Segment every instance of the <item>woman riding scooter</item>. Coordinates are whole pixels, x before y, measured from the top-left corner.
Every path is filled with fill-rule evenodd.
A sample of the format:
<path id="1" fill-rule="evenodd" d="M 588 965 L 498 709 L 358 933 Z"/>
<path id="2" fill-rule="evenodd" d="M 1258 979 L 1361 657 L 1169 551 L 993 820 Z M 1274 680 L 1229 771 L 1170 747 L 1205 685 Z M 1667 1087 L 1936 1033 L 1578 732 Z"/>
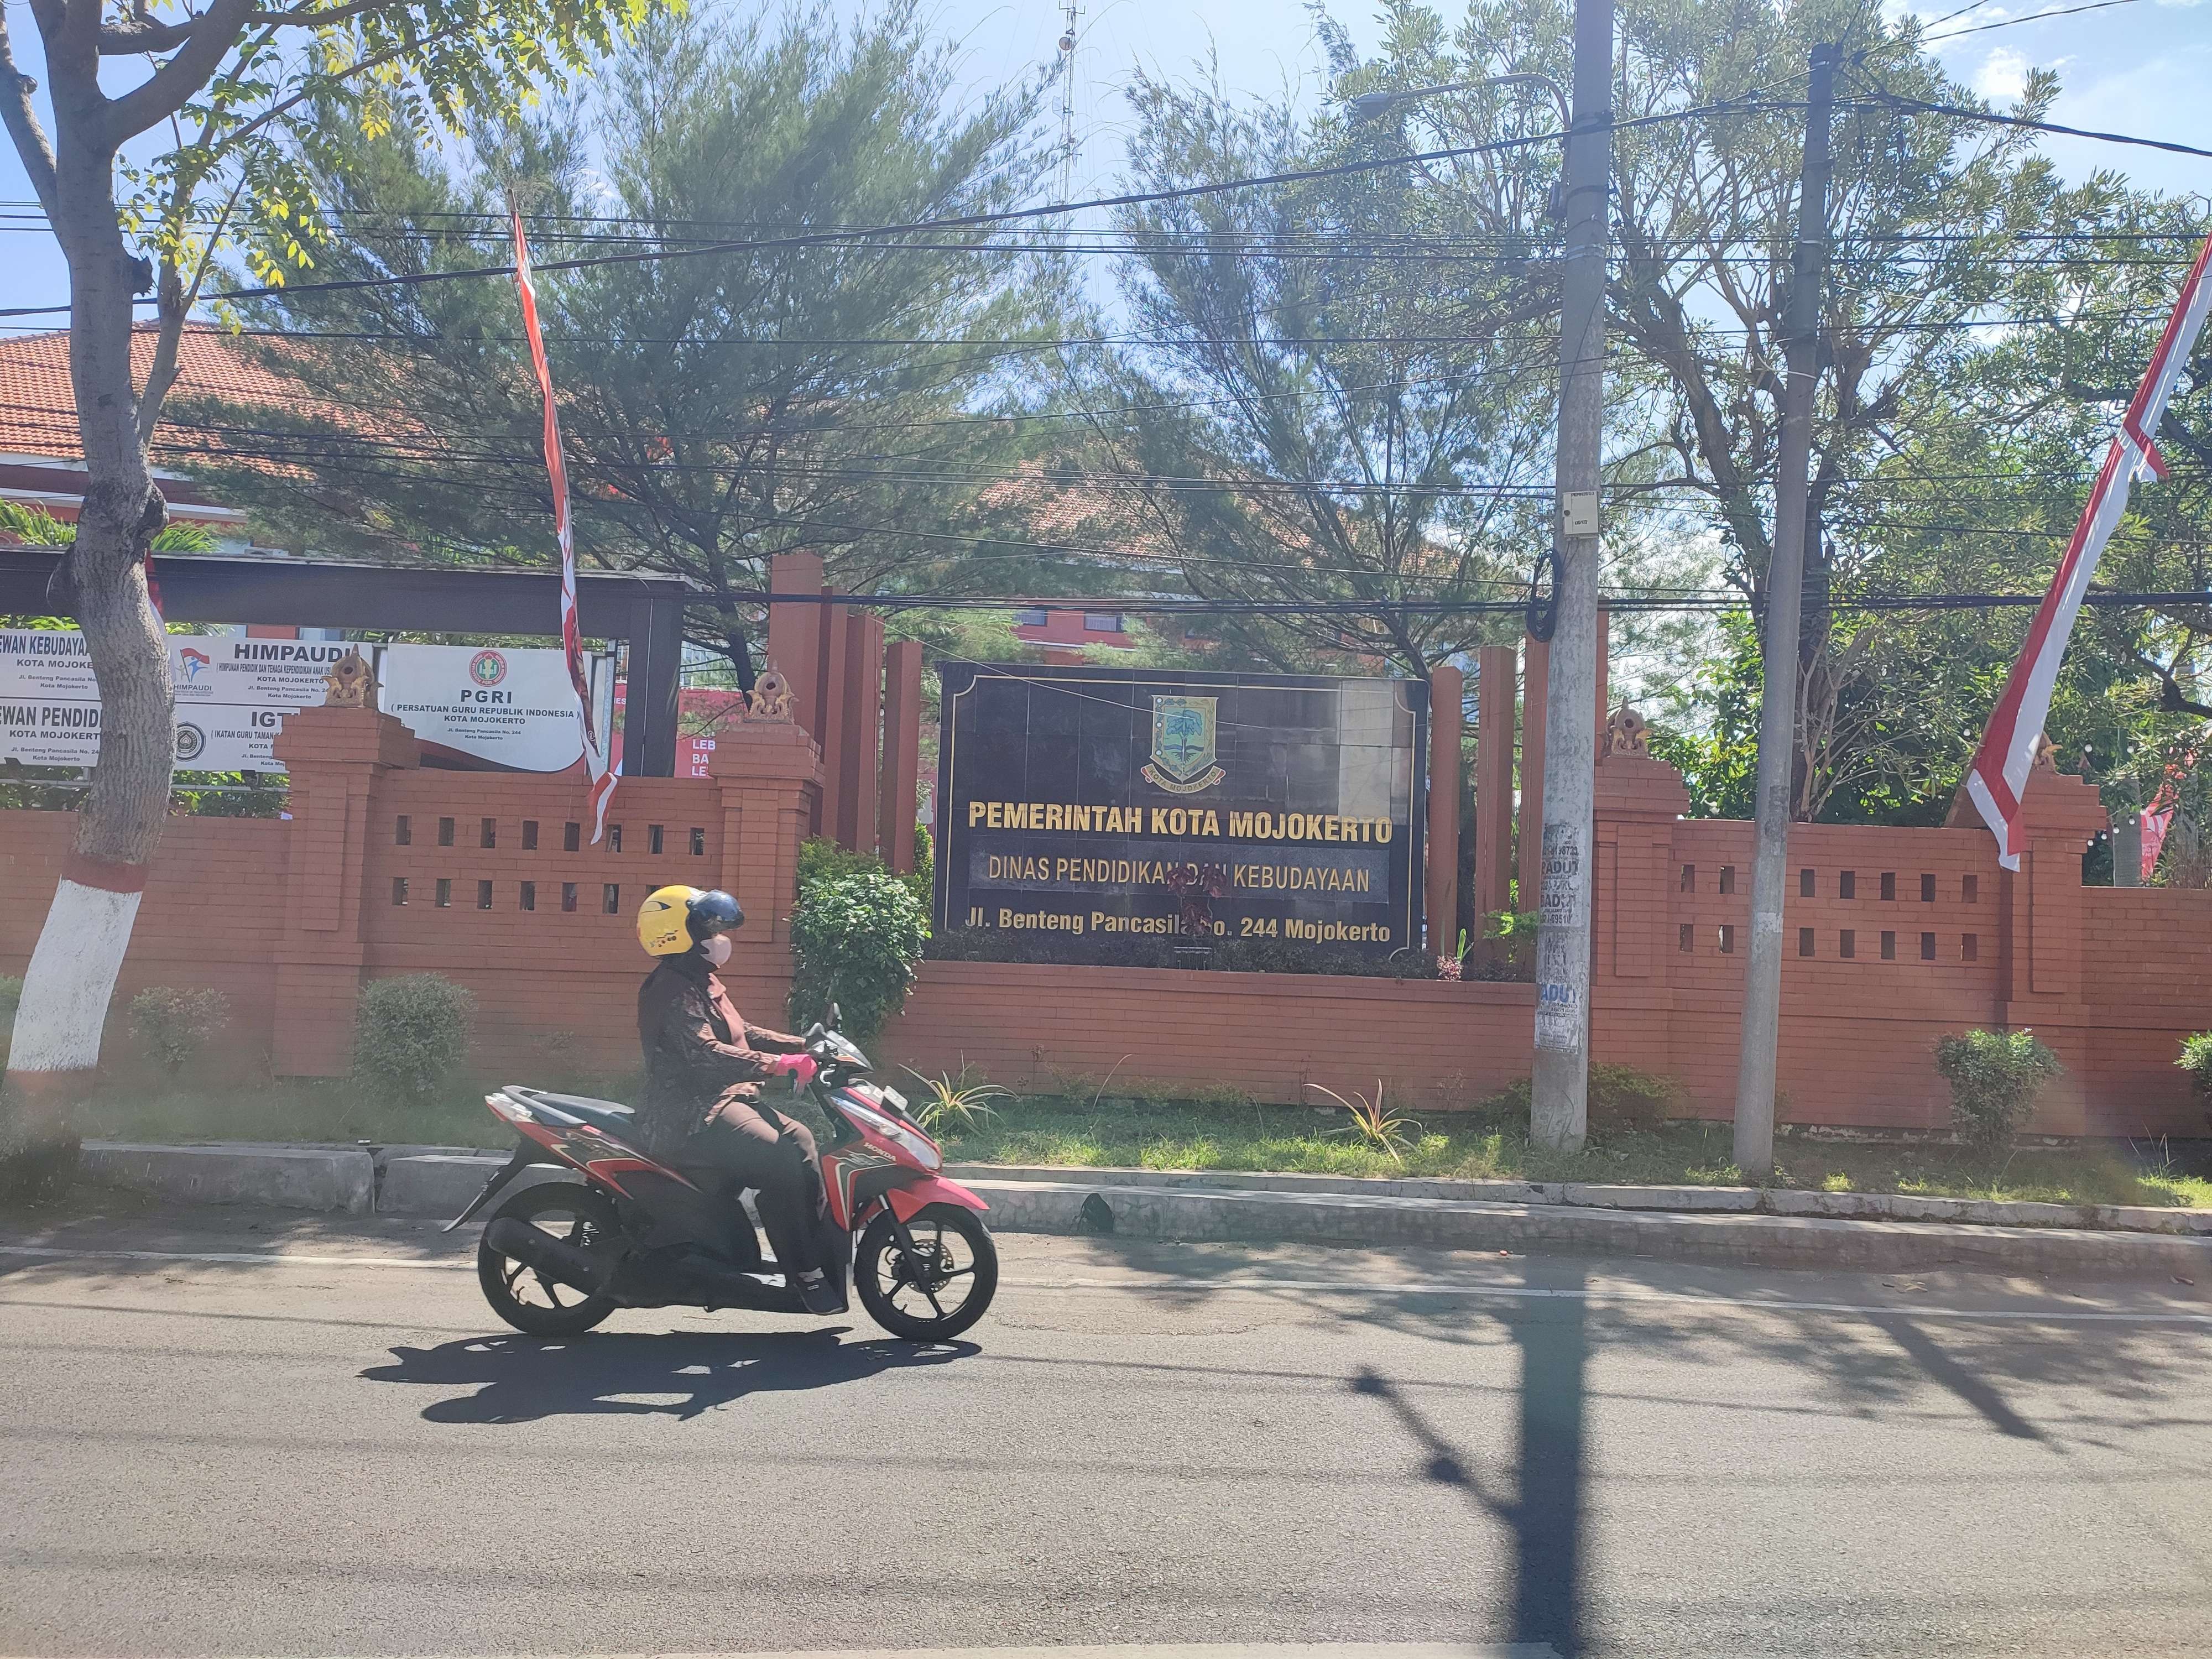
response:
<path id="1" fill-rule="evenodd" d="M 799 1036 L 749 1024 L 735 1008 L 715 972 L 731 956 L 730 932 L 743 925 L 743 912 L 728 893 L 674 884 L 648 896 L 637 918 L 640 942 L 659 962 L 639 990 L 638 1022 L 648 1082 L 637 1134 L 642 1149 L 674 1164 L 712 1169 L 756 1191 L 757 1210 L 776 1259 L 811 1313 L 844 1312 L 843 1273 L 827 1271 L 818 1242 L 830 1230 L 815 1140 L 808 1128 L 760 1103 L 760 1085 L 768 1079 L 794 1074 L 804 1085 L 817 1070 Z"/>

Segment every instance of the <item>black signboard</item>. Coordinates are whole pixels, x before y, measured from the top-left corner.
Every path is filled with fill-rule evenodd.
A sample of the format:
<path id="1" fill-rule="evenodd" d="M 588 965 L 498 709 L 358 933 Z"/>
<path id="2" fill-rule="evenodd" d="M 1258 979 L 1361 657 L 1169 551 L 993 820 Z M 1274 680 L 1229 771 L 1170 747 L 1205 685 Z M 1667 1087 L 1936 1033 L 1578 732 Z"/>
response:
<path id="1" fill-rule="evenodd" d="M 1254 939 L 1385 957 L 1419 940 L 1427 686 L 1417 681 L 948 663 L 943 665 L 935 905 L 938 927 L 1051 936 L 1073 959 L 1136 936 L 1188 945 Z"/>

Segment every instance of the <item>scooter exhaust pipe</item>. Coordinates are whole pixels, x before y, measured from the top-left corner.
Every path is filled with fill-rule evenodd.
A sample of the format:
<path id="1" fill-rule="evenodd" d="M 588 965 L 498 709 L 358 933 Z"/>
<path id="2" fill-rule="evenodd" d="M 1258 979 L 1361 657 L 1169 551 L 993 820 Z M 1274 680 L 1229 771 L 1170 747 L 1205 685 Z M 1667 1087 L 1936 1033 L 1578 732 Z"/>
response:
<path id="1" fill-rule="evenodd" d="M 495 1251 L 520 1261 L 549 1279 L 593 1296 L 604 1293 L 609 1276 L 590 1254 L 554 1237 L 539 1228 L 513 1217 L 499 1217 L 487 1227 L 483 1241 Z"/>

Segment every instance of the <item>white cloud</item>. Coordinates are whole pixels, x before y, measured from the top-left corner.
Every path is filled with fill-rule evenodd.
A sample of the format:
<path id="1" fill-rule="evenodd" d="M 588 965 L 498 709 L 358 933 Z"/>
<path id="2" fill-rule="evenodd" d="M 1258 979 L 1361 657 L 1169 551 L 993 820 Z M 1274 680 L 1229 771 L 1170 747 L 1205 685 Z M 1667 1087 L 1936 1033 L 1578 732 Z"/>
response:
<path id="1" fill-rule="evenodd" d="M 2024 93 L 2027 76 L 2030 67 L 2029 60 L 2021 53 L 2000 46 L 1991 50 L 1973 78 L 1974 90 L 1984 98 L 1996 100 L 2017 100 Z"/>

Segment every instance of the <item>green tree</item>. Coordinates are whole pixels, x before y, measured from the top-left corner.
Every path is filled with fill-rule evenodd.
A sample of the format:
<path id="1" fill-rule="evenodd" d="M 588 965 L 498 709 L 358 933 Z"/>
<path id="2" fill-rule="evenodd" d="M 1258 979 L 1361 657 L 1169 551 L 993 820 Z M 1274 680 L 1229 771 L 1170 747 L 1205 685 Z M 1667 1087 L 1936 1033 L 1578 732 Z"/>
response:
<path id="1" fill-rule="evenodd" d="M 1106 534 L 1123 534 L 1195 594 L 1255 603 L 1329 604 L 1340 611 L 1221 617 L 1223 644 L 1285 667 L 1377 659 L 1425 678 L 1431 664 L 1518 626 L 1434 607 L 1473 599 L 1510 601 L 1526 583 L 1524 548 L 1540 533 L 1549 484 L 1550 344 L 1540 320 L 1552 301 L 1498 250 L 1468 192 L 1398 169 L 1139 205 L 1119 215 L 1133 250 L 1121 276 L 1137 343 L 1081 361 L 1072 392 L 1083 407 L 1080 480 Z M 1245 108 L 1212 83 L 1183 88 L 1139 76 L 1129 183 L 1154 191 L 1304 168 L 1374 149 L 1376 141 L 1332 115 L 1309 125 L 1285 101 Z"/>
<path id="2" fill-rule="evenodd" d="M 1054 280 L 1050 269 L 961 236 L 847 237 L 839 229 L 986 212 L 1013 205 L 1041 172 L 1033 86 L 954 106 L 955 60 L 902 3 L 854 27 L 817 8 L 765 21 L 717 13 L 658 17 L 614 57 L 577 105 L 533 122 L 480 126 L 463 152 L 435 154 L 407 129 L 348 138 L 328 190 L 352 236 L 320 258 L 326 276 L 429 275 L 505 262 L 510 194 L 526 208 L 535 262 L 718 246 L 713 258 L 650 258 L 539 275 L 538 287 L 585 557 L 685 574 L 706 591 L 691 614 L 692 637 L 726 653 L 742 685 L 751 683 L 745 591 L 761 587 L 774 553 L 812 550 L 848 588 L 958 587 L 951 574 L 992 529 L 985 491 L 1024 452 L 1022 363 L 1054 334 Z M 254 307 L 255 319 L 288 333 L 259 355 L 301 393 L 295 410 L 201 408 L 226 485 L 290 535 L 344 539 L 380 557 L 432 548 L 512 556 L 519 516 L 549 540 L 538 404 L 509 290 L 490 283 L 435 282 L 355 291 L 276 294 Z M 389 414 L 332 431 L 331 405 Z"/>
<path id="3" fill-rule="evenodd" d="M 2077 234 L 2051 239 L 2025 285 L 2021 309 L 2039 313 L 2031 325 L 2001 331 L 1957 361 L 1943 390 L 1957 414 L 1880 466 L 1880 508 L 1856 533 L 1865 555 L 1856 580 L 1873 591 L 1902 594 L 1986 591 L 2039 594 L 2071 537 L 2106 452 L 2206 228 L 2201 209 L 2138 198 Z M 2095 778 L 2116 813 L 2164 799 L 2182 811 L 2180 849 L 2203 820 L 2201 756 L 2212 704 L 2212 605 L 2183 599 L 2136 606 L 2089 605 L 2075 628 L 2046 728 L 2065 765 Z M 1895 612 L 1850 623 L 1865 665 L 1850 702 L 1860 728 L 1848 734 L 1859 773 L 1874 787 L 1946 799 L 1958 786 L 2033 615 L 2017 609 Z M 2212 591 L 2212 549 L 2203 529 L 2212 508 L 2212 342 L 2201 342 L 2158 434 L 2171 476 L 2136 484 L 2100 567 L 2099 589 L 2191 594 Z"/>
<path id="4" fill-rule="evenodd" d="M 9 1056 L 9 1096 L 92 1066 L 143 878 L 166 816 L 173 751 L 173 696 L 161 628 L 147 599 L 143 562 L 166 516 L 145 447 L 175 375 L 180 333 L 218 254 L 233 249 L 264 283 L 306 267 L 327 234 L 299 158 L 317 144 L 313 118 L 335 94 L 356 100 L 361 120 L 379 128 L 407 115 L 420 125 L 514 110 L 538 88 L 583 65 L 642 14 L 643 0 L 218 0 L 162 17 L 144 0 L 29 0 L 43 76 L 26 73 L 29 46 L 11 9 L 0 12 L 0 114 L 69 268 L 71 383 L 87 473 L 77 536 L 63 563 L 59 594 L 83 627 L 103 702 L 103 747 L 76 835 L 78 878 L 61 883 L 27 975 Z M 18 1150 L 15 1179 L 40 1181 L 72 1162 L 74 1142 L 49 1114 L 22 1121 L 0 1118 L 0 1153 Z M 153 349 L 143 378 L 133 368 L 133 295 L 149 291 L 159 301 Z M 124 148 L 161 131 L 174 137 L 144 165 L 124 161 Z M 142 79 L 102 72 L 134 61 L 150 66 Z"/>
<path id="5" fill-rule="evenodd" d="M 1971 325 L 2033 301 L 2042 237 L 2097 226 L 2129 200 L 2122 181 L 2103 173 L 2075 189 L 2063 186 L 2028 134 L 1955 116 L 1902 112 L 1877 102 L 1884 93 L 1969 108 L 1986 107 L 1923 49 L 1916 20 L 1893 27 L 1873 0 L 1826 0 L 1782 9 L 1755 0 L 1624 0 L 1615 113 L 1627 119 L 1730 107 L 1623 131 L 1615 139 L 1615 259 L 1608 324 L 1639 372 L 1623 376 L 1610 436 L 1617 458 L 1642 447 L 1663 466 L 1648 483 L 1620 480 L 1612 501 L 1639 489 L 1671 510 L 1683 534 L 1718 532 L 1727 554 L 1723 576 L 1763 615 L 1771 555 L 1769 517 L 1783 378 L 1779 343 L 1802 146 L 1804 70 L 1811 46 L 1826 40 L 1844 47 L 1830 220 L 1832 267 L 1820 311 L 1828 358 L 1816 407 L 1804 625 L 1796 665 L 1806 713 L 1796 766 L 1797 815 L 1819 817 L 1836 790 L 1855 788 L 1855 696 L 1863 692 L 1867 661 L 1850 629 L 1838 637 L 1834 602 L 1878 547 L 1865 532 L 1885 514 L 1880 459 L 1972 413 L 1949 398 L 1957 364 L 1975 349 Z M 1339 79 L 1342 92 L 1467 82 L 1508 73 L 1568 75 L 1567 0 L 1475 0 L 1455 29 L 1411 0 L 1393 0 L 1382 55 Z M 1420 140 L 1463 143 L 1486 133 L 1502 89 L 1405 104 L 1401 131 Z M 2055 76 L 2033 75 L 2017 112 L 2039 116 L 2057 92 Z"/>

